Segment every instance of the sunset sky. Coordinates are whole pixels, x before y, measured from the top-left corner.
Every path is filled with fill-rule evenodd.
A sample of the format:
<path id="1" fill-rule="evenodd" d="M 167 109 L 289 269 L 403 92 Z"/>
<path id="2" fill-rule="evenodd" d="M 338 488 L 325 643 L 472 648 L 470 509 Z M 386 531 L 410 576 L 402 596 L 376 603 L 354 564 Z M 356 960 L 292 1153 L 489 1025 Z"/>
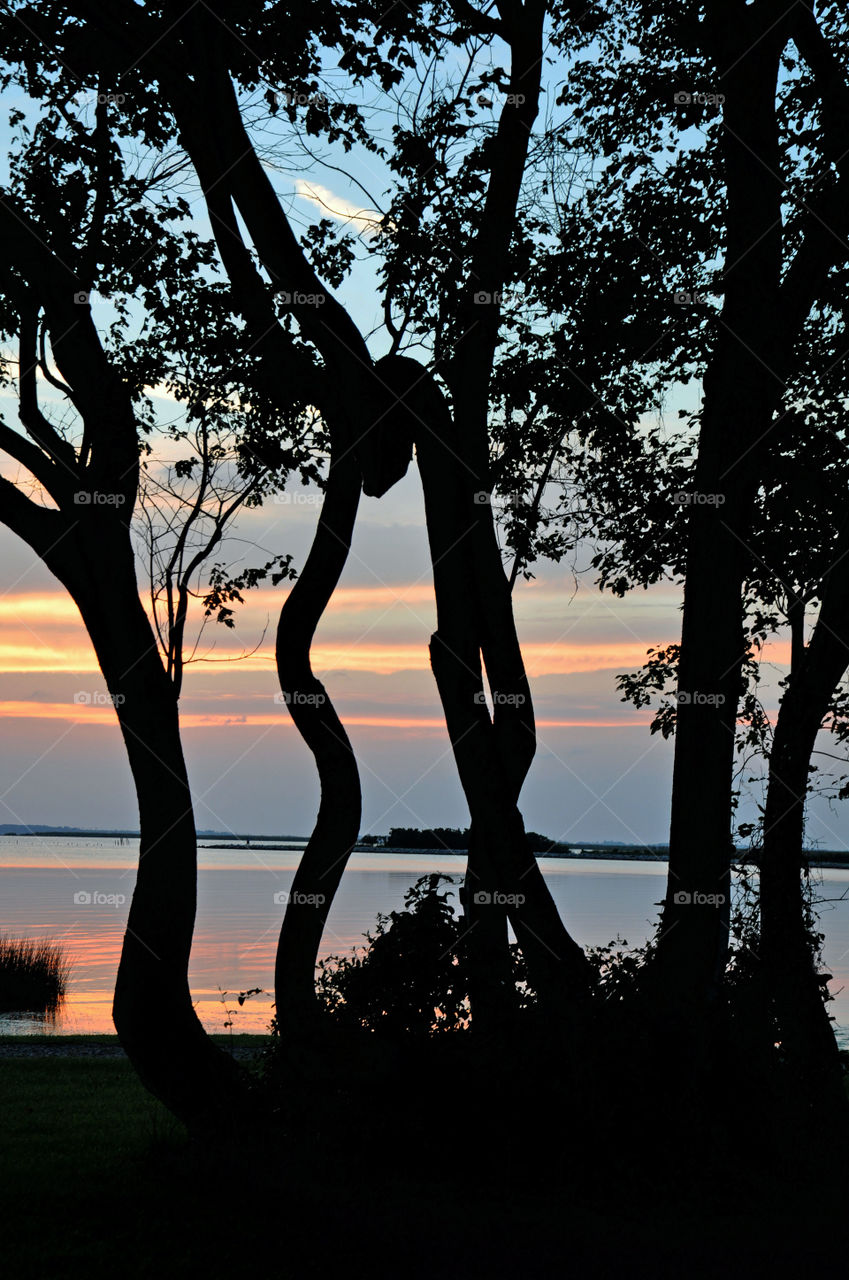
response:
<path id="1" fill-rule="evenodd" d="M 669 584 L 619 600 L 596 589 L 589 574 L 575 578 L 569 565 L 540 564 L 535 581 L 515 587 L 516 614 L 534 698 L 539 734 L 537 757 L 522 796 L 527 826 L 569 841 L 662 842 L 666 840 L 673 745 L 648 732 L 650 713 L 620 702 L 615 674 L 639 668 L 648 648 L 678 639 L 680 592 Z M 426 534 L 416 465 L 381 501 L 363 499 L 350 562 L 313 647 L 313 668 L 326 685 L 358 751 L 364 796 L 363 831 L 385 832 L 391 825 L 466 825 L 467 815 L 428 663 L 428 639 L 435 625 Z M 0 822 L 133 828 L 137 818 L 131 782 L 112 708 L 74 604 L 25 546 L 0 525 Z M 181 704 L 185 746 L 201 827 L 242 832 L 308 834 L 319 802 L 313 764 L 277 695 L 272 642 L 285 586 L 250 593 L 233 632 L 212 623 L 201 640 L 198 662 L 187 671 Z M 297 568 L 305 557 L 318 513 L 316 492 L 295 491 L 240 517 L 231 561 L 261 565 L 272 554 L 291 553 Z M 368 236 L 372 224 L 360 190 L 335 174 L 333 188 L 276 172 L 274 178 L 296 228 L 328 215 Z M 364 262 L 338 293 L 365 332 L 379 322 L 372 262 Z M 824 847 L 842 847 L 849 837 L 846 807 L 815 802 L 809 836 Z M 764 686 L 764 704 L 773 713 L 788 646 L 779 642 L 768 651 L 774 665 Z M 352 169 L 369 189 L 380 190 L 385 178 L 360 157 Z M 0 409 L 9 425 L 17 425 L 17 402 L 9 393 L 0 395 Z M 102 328 L 110 320 L 111 307 L 94 295 L 93 315 Z M 57 393 L 42 384 L 43 404 L 58 412 Z M 208 234 L 201 200 L 192 205 L 200 233 Z M 163 396 L 157 406 L 172 418 L 176 405 Z M 3 472 L 14 477 L 16 468 L 6 460 Z"/>
<path id="2" fill-rule="evenodd" d="M 361 756 L 365 800 L 364 831 L 399 824 L 463 823 L 466 816 L 428 663 L 428 640 L 435 624 L 426 538 L 417 476 L 414 471 L 382 501 L 365 500 L 349 565 L 314 645 L 313 665 L 331 693 Z M 662 827 L 638 798 L 650 778 L 653 793 L 664 787 L 670 751 L 639 726 L 647 719 L 618 702 L 612 672 L 638 666 L 649 643 L 675 638 L 676 596 L 672 590 L 643 594 L 622 606 L 584 585 L 575 596 L 571 573 L 559 571 L 517 588 L 517 608 L 540 728 L 540 754 L 528 790 L 528 822 L 555 833 L 618 839 L 661 839 Z M 74 604 L 22 544 L 3 534 L 4 592 L 0 599 L 0 674 L 4 821 L 121 825 L 133 822 L 132 794 L 112 709 Z M 310 758 L 279 701 L 273 659 L 273 633 L 285 587 L 249 592 L 234 632 L 210 623 L 198 651 L 208 659 L 189 668 L 181 704 L 187 754 L 200 799 L 198 819 L 202 826 L 297 833 L 308 831 L 317 799 Z M 302 563 L 318 510 L 313 496 L 300 492 L 243 518 L 238 533 L 263 547 L 238 552 L 256 564 L 266 551 L 288 551 Z M 257 653 L 245 656 L 268 627 Z"/>
<path id="3" fill-rule="evenodd" d="M 614 675 L 640 666 L 647 648 L 678 638 L 680 593 L 670 584 L 619 601 L 594 589 L 590 576 L 575 578 L 566 566 L 541 565 L 535 581 L 516 586 L 516 609 L 540 727 L 538 753 L 522 799 L 527 826 L 565 840 L 665 841 L 672 758 L 671 744 L 648 732 L 649 715 L 620 702 Z M 312 663 L 333 697 L 358 753 L 364 794 L 363 831 L 384 832 L 391 825 L 465 825 L 467 818 L 428 661 L 427 643 L 435 622 L 421 496 L 415 468 L 382 501 L 364 499 L 351 556 L 338 592 L 317 636 Z M 5 531 L 0 536 L 2 584 L 0 611 L 0 742 L 2 822 L 133 827 L 136 821 L 134 798 L 118 730 L 88 640 L 73 603 L 22 543 Z M 279 701 L 273 658 L 274 627 L 286 586 L 248 593 L 234 632 L 210 623 L 198 651 L 205 659 L 188 668 L 181 705 L 185 745 L 201 827 L 242 832 L 307 834 L 319 799 L 311 758 Z M 255 546 L 237 548 L 246 563 L 263 563 L 266 552 L 290 552 L 302 564 L 317 515 L 316 495 L 298 491 L 242 518 L 237 534 Z M 825 845 L 844 844 L 848 828 L 843 809 L 818 805 L 811 833 Z M 787 660 L 782 645 L 775 645 L 771 657 Z"/>

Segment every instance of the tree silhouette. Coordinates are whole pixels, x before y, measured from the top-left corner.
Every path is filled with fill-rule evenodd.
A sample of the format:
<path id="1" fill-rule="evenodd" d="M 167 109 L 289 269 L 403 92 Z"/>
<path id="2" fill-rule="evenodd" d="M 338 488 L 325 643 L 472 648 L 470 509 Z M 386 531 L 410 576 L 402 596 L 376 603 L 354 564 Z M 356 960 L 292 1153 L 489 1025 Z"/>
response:
<path id="1" fill-rule="evenodd" d="M 342 723 L 310 663 L 311 642 L 347 562 L 361 492 L 381 498 L 416 460 L 423 491 L 438 620 L 429 655 L 471 821 L 461 936 L 475 1031 L 504 1033 L 519 1007 L 507 926 L 512 926 L 552 1037 L 603 1024 L 594 970 L 560 918 L 525 834 L 519 799 L 537 747 L 534 711 L 513 612 L 512 585 L 542 557 L 560 558 L 591 537 L 599 583 L 619 593 L 670 574 L 684 581 L 682 639 L 623 687 L 637 699 L 677 682 L 669 877 L 660 931 L 641 976 L 676 1049 L 663 1064 L 682 1089 L 709 1067 L 708 1046 L 720 1044 L 728 948 L 735 753 L 740 712 L 755 738 L 764 728 L 750 679 L 758 640 L 787 616 L 795 655 L 771 754 L 764 847 L 762 928 L 770 997 L 793 1045 L 808 1043 L 834 1089 L 836 1053 L 819 1000 L 798 885 L 803 809 L 813 742 L 846 668 L 845 535 L 835 530 L 846 465 L 829 429 L 810 431 L 806 416 L 841 403 L 843 378 L 822 367 L 845 284 L 849 191 L 841 140 L 849 99 L 840 57 L 846 22 L 837 11 L 728 0 L 679 6 L 628 0 L 601 9 L 533 0 L 481 9 L 457 0 L 383 10 L 366 5 L 49 3 L 5 14 L 1 29 L 9 72 L 30 94 L 38 121 L 0 210 L 10 249 L 3 273 L 4 326 L 20 343 L 21 419 L 29 438 L 4 426 L 0 444 L 50 495 L 47 508 L 4 480 L 5 520 L 39 554 L 77 600 L 113 696 L 139 794 L 143 853 L 116 993 L 115 1024 L 144 1080 L 182 1117 L 216 1115 L 235 1085 L 193 1014 L 186 977 L 194 911 L 196 845 L 176 711 L 190 586 L 234 512 L 297 469 L 323 485 L 323 506 L 305 567 L 281 608 L 275 648 L 280 689 L 320 774 L 321 804 L 282 922 L 275 976 L 278 1027 L 287 1046 L 324 1034 L 314 966 L 328 912 L 359 830 L 361 799 L 356 759 Z M 200 468 L 165 568 L 166 664 L 138 598 L 130 530 L 145 428 L 143 392 L 179 360 L 191 370 L 191 413 L 200 433 Z M 325 218 L 299 237 L 270 176 L 276 150 L 260 141 L 270 118 L 302 157 L 320 142 L 330 165 L 352 150 L 385 158 L 392 186 L 363 251 L 376 267 L 381 333 L 369 334 L 337 296 L 356 252 Z M 189 206 L 124 173 L 132 147 L 175 157 L 164 169 L 201 190 L 215 249 L 189 225 Z M 97 335 L 87 304 L 93 286 L 143 303 L 154 327 L 144 343 Z M 643 422 L 671 388 L 702 380 L 704 400 L 671 436 Z M 40 412 L 34 369 L 60 384 L 79 417 L 75 436 L 64 435 Z M 205 605 L 224 620 L 246 580 L 212 567 Z M 209 414 L 233 446 L 228 497 L 212 482 Z M 807 434 L 829 480 L 820 496 L 797 466 Z M 394 107 L 390 130 L 357 97 L 366 88 Z M 81 91 L 96 93 L 95 124 L 87 130 L 74 104 Z M 804 645 L 805 607 L 821 604 L 811 643 Z M 203 508 L 212 532 L 188 553 Z M 234 385 L 251 409 L 228 419 Z M 546 508 L 552 485 L 564 485 L 560 510 Z M 792 528 L 799 512 L 809 513 L 812 537 Z M 281 555 L 259 572 L 289 571 Z"/>

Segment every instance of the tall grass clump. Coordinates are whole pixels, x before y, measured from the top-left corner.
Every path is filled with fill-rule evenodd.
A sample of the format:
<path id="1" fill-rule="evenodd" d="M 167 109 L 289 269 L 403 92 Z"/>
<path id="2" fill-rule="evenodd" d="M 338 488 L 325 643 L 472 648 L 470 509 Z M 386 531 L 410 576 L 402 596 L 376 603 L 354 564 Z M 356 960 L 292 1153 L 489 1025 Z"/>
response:
<path id="1" fill-rule="evenodd" d="M 17 1012 L 55 1012 L 64 998 L 70 974 L 70 963 L 59 944 L 47 940 L 17 939 L 0 936 L 0 1013 Z"/>

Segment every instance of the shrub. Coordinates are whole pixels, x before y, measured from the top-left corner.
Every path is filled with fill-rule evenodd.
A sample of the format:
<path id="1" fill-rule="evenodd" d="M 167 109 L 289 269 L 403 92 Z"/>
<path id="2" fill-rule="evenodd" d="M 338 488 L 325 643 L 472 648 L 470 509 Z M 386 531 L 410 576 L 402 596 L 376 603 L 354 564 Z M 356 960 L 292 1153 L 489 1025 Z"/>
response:
<path id="1" fill-rule="evenodd" d="M 405 893 L 403 910 L 378 915 L 374 932 L 365 934 L 367 945 L 348 957 L 332 956 L 318 963 L 317 992 L 323 1008 L 341 1023 L 394 1035 L 422 1035 L 462 1029 L 469 1020 L 465 978 L 459 952 L 460 921 L 455 917 L 446 891 L 440 891 L 440 882 L 454 883 L 450 876 L 434 873 L 422 877 Z"/>

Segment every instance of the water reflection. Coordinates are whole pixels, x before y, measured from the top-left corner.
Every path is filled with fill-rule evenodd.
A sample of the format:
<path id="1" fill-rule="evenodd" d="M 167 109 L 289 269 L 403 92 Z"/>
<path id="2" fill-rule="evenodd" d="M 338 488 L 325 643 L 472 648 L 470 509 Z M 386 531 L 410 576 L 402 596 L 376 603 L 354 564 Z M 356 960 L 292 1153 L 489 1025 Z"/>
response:
<path id="1" fill-rule="evenodd" d="M 60 841 L 56 850 L 41 850 L 39 865 L 0 867 L 2 914 L 0 930 L 61 941 L 74 963 L 71 987 L 58 1017 L 11 1015 L 0 1019 L 0 1034 L 111 1033 L 112 992 L 134 877 L 134 865 L 95 865 L 102 853 L 107 861 L 134 859 L 136 850 L 118 847 L 88 850 L 88 863 L 69 862 Z M 252 849 L 242 867 L 204 866 L 199 875 L 198 918 L 189 979 L 198 1014 L 209 1031 L 223 1032 L 229 1019 L 233 1032 L 264 1032 L 271 1017 L 274 956 L 282 910 L 279 895 L 290 888 L 298 854 Z M 653 934 L 666 878 L 665 863 L 577 861 L 539 860 L 568 929 L 585 946 L 603 945 L 618 936 L 639 947 Z M 464 867 L 462 858 L 355 854 L 333 905 L 320 954 L 347 952 L 373 924 L 377 912 L 398 909 L 408 888 L 419 876 L 433 869 L 460 877 Z M 820 922 L 826 936 L 825 955 L 836 997 L 829 1010 L 842 1028 L 849 1028 L 849 871 L 824 871 L 817 895 L 824 900 Z M 239 1008 L 234 999 L 221 1000 L 221 991 L 236 993 L 253 988 L 265 990 Z M 215 857 L 235 858 L 233 851 L 215 851 Z"/>

